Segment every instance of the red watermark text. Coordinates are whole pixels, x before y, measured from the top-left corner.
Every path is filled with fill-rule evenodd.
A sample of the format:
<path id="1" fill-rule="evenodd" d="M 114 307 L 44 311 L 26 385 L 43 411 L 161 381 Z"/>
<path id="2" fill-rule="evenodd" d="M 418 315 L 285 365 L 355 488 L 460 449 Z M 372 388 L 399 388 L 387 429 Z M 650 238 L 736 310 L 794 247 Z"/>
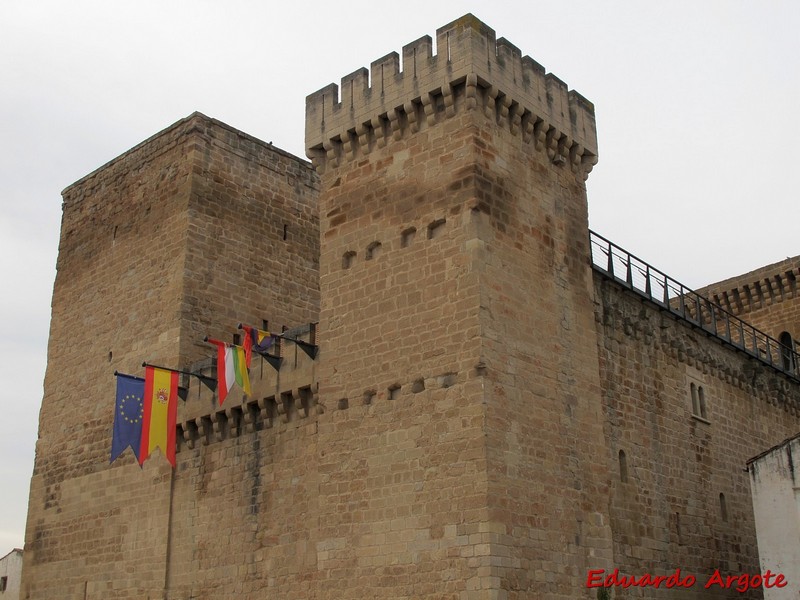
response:
<path id="1" fill-rule="evenodd" d="M 674 588 L 691 588 L 699 583 L 706 589 L 715 588 L 732 589 L 740 593 L 760 587 L 769 588 L 782 588 L 786 586 L 787 582 L 784 575 L 767 570 L 765 573 L 729 575 L 722 575 L 718 569 L 704 581 L 698 582 L 696 577 L 692 575 L 681 575 L 681 569 L 676 569 L 672 574 L 655 576 L 648 573 L 640 575 L 624 575 L 619 573 L 619 568 L 607 573 L 602 569 L 588 570 L 586 585 L 588 588 L 611 587 L 627 588 L 631 587 Z"/>

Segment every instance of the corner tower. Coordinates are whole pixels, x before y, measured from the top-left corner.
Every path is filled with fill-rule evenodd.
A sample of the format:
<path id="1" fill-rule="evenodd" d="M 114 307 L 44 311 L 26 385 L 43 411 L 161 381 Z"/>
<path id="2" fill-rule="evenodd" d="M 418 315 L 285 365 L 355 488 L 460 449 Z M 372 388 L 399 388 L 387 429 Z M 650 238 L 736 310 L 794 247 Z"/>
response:
<path id="1" fill-rule="evenodd" d="M 53 298 L 48 358 L 28 512 L 21 597 L 27 599 L 176 598 L 168 593 L 172 574 L 198 564 L 169 558 L 185 556 L 209 529 L 181 538 L 172 512 L 190 521 L 198 495 L 181 504 L 192 484 L 192 456 L 183 455 L 178 476 L 163 459 L 148 461 L 140 471 L 130 450 L 109 466 L 115 395 L 114 370 L 140 375 L 142 360 L 182 368 L 211 355 L 202 337 L 234 331 L 239 320 L 253 322 L 265 316 L 290 325 L 316 320 L 318 314 L 316 176 L 307 163 L 198 112 L 146 140 L 64 190 L 61 236 Z"/>
<path id="2" fill-rule="evenodd" d="M 386 567 L 398 583 L 404 573 L 415 583 L 413 597 L 427 597 L 448 570 L 450 582 L 436 588 L 462 598 L 574 597 L 585 595 L 586 569 L 610 566 L 611 538 L 607 517 L 608 482 L 603 431 L 598 362 L 592 300 L 585 179 L 597 159 L 594 106 L 474 17 L 468 14 L 437 31 L 437 54 L 428 35 L 403 48 L 403 56 L 390 54 L 361 69 L 307 97 L 306 150 L 320 176 L 321 398 L 330 405 L 351 407 L 320 426 L 322 484 L 332 492 L 321 504 L 320 537 L 346 578 L 384 589 L 379 573 Z M 336 509 L 348 505 L 346 519 Z"/>

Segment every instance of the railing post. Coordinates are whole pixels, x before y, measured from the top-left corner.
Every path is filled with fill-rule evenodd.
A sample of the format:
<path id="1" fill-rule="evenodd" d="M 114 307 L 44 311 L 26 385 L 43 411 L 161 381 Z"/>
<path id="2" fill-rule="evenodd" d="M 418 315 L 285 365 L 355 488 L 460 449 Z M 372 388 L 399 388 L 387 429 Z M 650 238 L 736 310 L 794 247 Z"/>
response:
<path id="1" fill-rule="evenodd" d="M 712 331 L 717 335 L 716 313 L 714 305 L 709 302 L 708 307 L 710 310 L 710 316 Z"/>
<path id="2" fill-rule="evenodd" d="M 598 234 L 590 231 L 591 267 L 621 284 L 623 278 L 615 276 L 614 255 L 614 248 L 619 252 L 618 257 L 625 262 L 625 282 L 630 289 L 644 294 L 657 305 L 660 301 L 653 297 L 654 277 L 658 277 L 657 285 L 663 285 L 663 308 L 674 315 L 683 319 L 727 342 L 744 352 L 797 379 L 800 371 L 800 354 L 792 348 L 786 353 L 779 342 L 743 321 L 706 297 L 701 296 L 635 256 L 624 250 Z M 644 289 L 635 286 L 633 272 L 634 267 L 633 260 L 637 261 L 636 268 L 645 278 Z M 603 269 L 601 259 L 595 260 L 596 251 L 607 252 L 607 269 Z M 671 301 L 671 294 L 677 294 L 677 301 L 674 306 Z M 758 345 L 762 339 L 766 343 L 763 349 Z M 752 341 L 747 340 L 748 335 L 752 337 Z M 777 348 L 778 354 L 774 356 Z"/>

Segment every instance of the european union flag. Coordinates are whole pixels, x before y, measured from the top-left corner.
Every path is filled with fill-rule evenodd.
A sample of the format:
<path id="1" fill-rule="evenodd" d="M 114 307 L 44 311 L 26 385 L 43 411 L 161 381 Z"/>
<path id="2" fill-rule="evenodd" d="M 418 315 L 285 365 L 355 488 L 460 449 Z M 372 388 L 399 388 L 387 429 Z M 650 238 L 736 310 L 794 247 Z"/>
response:
<path id="1" fill-rule="evenodd" d="M 143 400 L 145 384 L 145 380 L 141 378 L 117 373 L 117 385 L 112 445 L 110 462 L 114 461 L 129 445 L 139 461 L 143 418 Z"/>

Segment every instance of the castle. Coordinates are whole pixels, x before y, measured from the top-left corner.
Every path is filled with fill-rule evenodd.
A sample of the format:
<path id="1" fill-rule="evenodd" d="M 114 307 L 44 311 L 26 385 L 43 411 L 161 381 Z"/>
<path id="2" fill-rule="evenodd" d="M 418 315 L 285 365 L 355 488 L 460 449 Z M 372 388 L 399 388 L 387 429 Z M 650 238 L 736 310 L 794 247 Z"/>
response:
<path id="1" fill-rule="evenodd" d="M 199 113 L 183 119 L 65 189 L 45 388 L 27 524 L 22 599 L 409 598 L 469 600 L 596 598 L 586 579 L 589 571 L 665 574 L 756 573 L 759 567 L 746 461 L 800 430 L 800 388 L 792 332 L 800 331 L 799 258 L 695 293 L 588 230 L 585 181 L 598 156 L 593 105 L 470 14 L 437 30 L 437 54 L 428 35 L 402 48 L 402 58 L 394 52 L 307 97 L 306 146 L 312 165 Z M 251 396 L 230 396 L 221 407 L 214 392 L 194 378 L 185 378 L 188 394 L 178 409 L 176 469 L 157 455 L 139 468 L 130 452 L 109 466 L 115 370 L 136 374 L 143 361 L 214 375 L 207 336 L 230 340 L 240 321 L 282 332 L 279 366 L 254 359 Z M 625 589 L 625 597 L 729 598 L 730 589 Z"/>

